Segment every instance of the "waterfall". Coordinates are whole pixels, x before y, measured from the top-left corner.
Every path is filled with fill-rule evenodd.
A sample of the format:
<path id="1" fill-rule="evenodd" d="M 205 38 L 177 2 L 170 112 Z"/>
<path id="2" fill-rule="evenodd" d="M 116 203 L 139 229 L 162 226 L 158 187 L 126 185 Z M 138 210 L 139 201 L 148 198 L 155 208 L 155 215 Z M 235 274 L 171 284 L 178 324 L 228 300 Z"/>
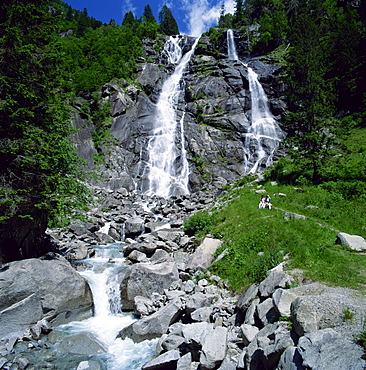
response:
<path id="1" fill-rule="evenodd" d="M 183 115 L 179 126 L 176 112 L 179 95 L 183 90 L 181 83 L 183 73 L 194 51 L 199 39 L 197 38 L 190 51 L 182 56 L 182 50 L 179 44 L 179 36 L 173 37 L 171 36 L 165 46 L 164 51 L 168 56 L 169 61 L 176 66 L 174 73 L 164 82 L 156 107 L 156 114 L 152 131 L 151 131 L 147 146 L 148 158 L 147 166 L 148 176 L 148 182 L 146 189 L 142 189 L 143 193 L 151 196 L 156 195 L 167 198 L 175 194 L 189 194 L 188 177 L 189 175 L 188 164 L 184 147 Z"/>
<path id="2" fill-rule="evenodd" d="M 227 32 L 227 40 L 228 54 L 228 58 L 231 60 L 238 60 L 238 56 L 236 50 L 233 31 L 234 30 L 230 29 Z"/>
<path id="3" fill-rule="evenodd" d="M 130 314 L 122 313 L 120 301 L 120 294 L 118 278 L 118 273 L 125 268 L 124 258 L 120 251 L 121 245 L 118 243 L 105 246 L 95 246 L 96 252 L 96 256 L 79 262 L 86 264 L 86 269 L 80 273 L 88 282 L 93 294 L 94 310 L 94 317 L 81 321 L 76 321 L 60 326 L 57 330 L 61 332 L 66 336 L 82 333 L 91 333 L 107 350 L 107 354 L 93 355 L 92 358 L 101 363 L 109 370 L 139 370 L 145 363 L 151 359 L 155 352 L 156 340 L 146 341 L 136 344 L 130 339 L 123 340 L 116 337 L 120 330 L 132 323 L 136 320 Z M 70 354 L 70 360 L 72 360 L 72 354 Z"/>
<path id="4" fill-rule="evenodd" d="M 284 135 L 270 111 L 268 104 L 268 98 L 262 86 L 258 80 L 257 74 L 249 67 L 245 65 L 248 71 L 249 88 L 251 96 L 251 125 L 248 131 L 244 136 L 244 156 L 245 174 L 251 173 L 253 174 L 262 166 L 269 167 L 272 163 L 274 151 L 278 148 L 279 142 L 283 139 Z M 232 30 L 228 30 L 227 34 L 228 54 L 229 59 L 239 61 L 237 54 Z"/>

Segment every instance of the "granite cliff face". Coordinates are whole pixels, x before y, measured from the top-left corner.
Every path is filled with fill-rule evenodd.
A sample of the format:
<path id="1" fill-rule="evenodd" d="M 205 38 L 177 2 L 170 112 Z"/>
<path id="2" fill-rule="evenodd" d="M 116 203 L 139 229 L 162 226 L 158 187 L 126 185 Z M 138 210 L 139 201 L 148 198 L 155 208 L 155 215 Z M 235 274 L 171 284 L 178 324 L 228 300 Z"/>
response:
<path id="1" fill-rule="evenodd" d="M 280 78 L 280 67 L 267 58 L 245 58 L 245 43 L 240 43 L 240 35 L 236 35 L 237 49 L 240 57 L 246 64 L 228 59 L 226 32 L 223 32 L 221 37 L 214 42 L 206 35 L 201 38 L 189 63 L 182 76 L 176 111 L 177 122 L 183 119 L 184 135 L 184 144 L 189 165 L 189 189 L 192 193 L 207 183 L 217 183 L 221 185 L 234 181 L 245 174 L 243 142 L 251 123 L 251 96 L 249 88 L 247 64 L 255 71 L 268 97 L 271 111 L 279 123 L 286 108 L 282 95 L 285 87 Z M 121 81 L 104 85 L 101 91 L 104 101 L 109 101 L 113 118 L 110 132 L 118 144 L 103 148 L 107 162 L 99 169 L 103 176 L 102 186 L 115 190 L 122 188 L 141 191 L 146 181 L 147 146 L 156 113 L 156 105 L 164 82 L 173 72 L 175 68 L 163 50 L 155 51 L 163 42 L 145 40 L 145 58 L 141 58 L 136 79 L 134 84 Z M 85 148 L 82 143 L 87 142 L 88 151 L 80 150 L 80 154 L 91 164 L 93 151 L 83 125 L 83 138 L 77 140 L 79 148 Z M 184 54 L 191 49 L 194 39 L 181 35 L 179 42 Z M 178 171 L 181 164 L 177 159 L 176 164 Z M 79 119 L 75 120 L 80 127 Z"/>

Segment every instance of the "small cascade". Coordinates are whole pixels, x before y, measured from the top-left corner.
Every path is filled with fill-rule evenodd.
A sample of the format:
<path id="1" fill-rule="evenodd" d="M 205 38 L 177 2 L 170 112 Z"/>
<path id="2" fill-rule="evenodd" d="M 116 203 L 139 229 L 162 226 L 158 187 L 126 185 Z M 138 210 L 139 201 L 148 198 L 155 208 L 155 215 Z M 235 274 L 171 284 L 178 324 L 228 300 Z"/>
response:
<path id="1" fill-rule="evenodd" d="M 120 294 L 118 278 L 118 273 L 122 271 L 125 267 L 125 260 L 120 251 L 121 245 L 119 243 L 103 246 L 95 246 L 96 252 L 96 256 L 80 262 L 87 266 L 85 270 L 80 273 L 88 282 L 93 294 L 94 308 L 94 317 L 81 321 L 77 321 L 66 324 L 58 328 L 65 336 L 83 333 L 89 333 L 100 342 L 107 351 L 105 354 L 92 356 L 93 359 L 104 365 L 107 370 L 139 370 L 145 363 L 151 359 L 155 352 L 156 340 L 146 341 L 136 344 L 130 339 L 124 339 L 116 338 L 120 330 L 129 325 L 136 320 L 129 314 L 122 313 L 120 299 Z"/>
<path id="2" fill-rule="evenodd" d="M 234 30 L 230 29 L 227 32 L 227 40 L 228 56 L 229 60 L 239 60 L 238 57 L 236 50 L 233 31 Z"/>
<path id="3" fill-rule="evenodd" d="M 272 163 L 274 151 L 278 148 L 279 143 L 284 137 L 284 135 L 270 111 L 268 104 L 268 98 L 262 86 L 258 80 L 257 75 L 250 67 L 247 67 L 248 71 L 249 88 L 251 95 L 251 125 L 248 131 L 244 136 L 244 151 L 245 155 L 244 162 L 245 167 L 244 174 L 254 174 L 262 167 L 269 167 Z M 237 54 L 232 30 L 228 30 L 227 34 L 228 54 L 229 59 L 239 61 Z"/>
<path id="4" fill-rule="evenodd" d="M 156 107 L 156 117 L 154 123 L 154 127 L 152 131 L 147 145 L 148 159 L 146 170 L 147 182 L 142 189 L 143 193 L 150 196 L 157 195 L 166 198 L 178 194 L 189 194 L 188 177 L 189 175 L 188 164 L 184 147 L 183 116 L 178 126 L 176 110 L 179 96 L 183 89 L 181 82 L 182 76 L 185 69 L 193 54 L 199 39 L 197 38 L 190 51 L 182 56 L 182 50 L 180 46 L 178 37 L 170 37 L 165 46 L 164 51 L 168 56 L 170 62 L 177 65 L 175 71 L 164 83 Z"/>

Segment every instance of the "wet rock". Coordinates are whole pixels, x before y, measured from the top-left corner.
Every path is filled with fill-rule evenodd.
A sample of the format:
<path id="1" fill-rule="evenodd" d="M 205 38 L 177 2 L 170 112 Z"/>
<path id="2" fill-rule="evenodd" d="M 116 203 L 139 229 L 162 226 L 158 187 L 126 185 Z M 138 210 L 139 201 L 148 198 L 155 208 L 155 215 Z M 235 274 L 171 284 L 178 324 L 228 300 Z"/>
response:
<path id="1" fill-rule="evenodd" d="M 90 360 L 88 361 L 84 361 L 80 362 L 76 370 L 101 370 L 101 366 L 100 365 L 97 361 Z"/>
<path id="2" fill-rule="evenodd" d="M 176 364 L 180 357 L 179 351 L 177 350 L 172 350 L 158 356 L 144 365 L 143 364 L 142 370 L 167 370 L 171 369 L 176 368 Z"/>
<path id="3" fill-rule="evenodd" d="M 137 296 L 142 296 L 148 298 L 155 292 L 162 294 L 164 290 L 169 288 L 172 282 L 179 279 L 178 269 L 174 262 L 164 262 L 155 264 L 147 263 L 140 263 L 127 267 L 121 274 L 121 283 L 120 287 L 121 295 L 122 308 L 124 311 L 129 310 L 133 310 L 134 302 L 134 298 Z"/>
<path id="4" fill-rule="evenodd" d="M 10 335 L 22 335 L 25 329 L 30 327 L 47 316 L 53 324 L 65 323 L 86 318 L 92 316 L 92 294 L 87 283 L 71 266 L 65 259 L 58 257 L 60 259 L 32 259 L 17 261 L 2 266 L 0 274 L 0 338 Z"/>
<path id="5" fill-rule="evenodd" d="M 123 339 L 128 338 L 132 339 L 136 343 L 146 340 L 148 340 L 159 337 L 166 333 L 169 326 L 177 320 L 181 313 L 182 308 L 182 304 L 180 300 L 177 300 L 170 303 L 159 310 L 152 315 L 135 322 L 132 324 L 121 330 L 118 336 Z"/>
<path id="6" fill-rule="evenodd" d="M 144 230 L 144 220 L 141 218 L 137 217 L 133 217 L 126 220 L 125 225 L 125 237 L 128 238 L 133 238 L 141 234 Z"/>
<path id="7" fill-rule="evenodd" d="M 62 340 L 58 347 L 58 351 L 63 354 L 89 355 L 101 354 L 107 352 L 107 348 L 99 341 L 89 333 L 83 333 L 75 335 L 69 336 Z"/>

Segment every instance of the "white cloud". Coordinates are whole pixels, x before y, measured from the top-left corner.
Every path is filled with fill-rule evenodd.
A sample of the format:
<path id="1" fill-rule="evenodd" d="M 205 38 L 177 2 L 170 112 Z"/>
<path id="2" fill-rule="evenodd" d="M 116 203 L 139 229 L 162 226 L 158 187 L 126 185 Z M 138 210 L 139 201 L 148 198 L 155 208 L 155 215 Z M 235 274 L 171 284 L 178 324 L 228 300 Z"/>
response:
<path id="1" fill-rule="evenodd" d="M 133 5 L 132 0 L 124 0 L 122 3 L 121 9 L 122 13 L 122 19 L 124 18 L 125 14 L 130 12 L 131 10 L 134 15 L 135 15 L 137 8 Z"/>
<path id="2" fill-rule="evenodd" d="M 217 24 L 220 14 L 221 7 L 222 3 L 216 3 L 214 6 L 211 1 L 205 0 L 181 0 L 183 9 L 187 11 L 187 14 L 185 18 L 185 21 L 188 26 L 188 33 L 192 36 L 198 37 L 204 32 L 208 30 L 211 27 Z M 232 13 L 233 15 L 235 9 L 234 0 L 225 0 L 224 4 L 226 13 Z"/>

